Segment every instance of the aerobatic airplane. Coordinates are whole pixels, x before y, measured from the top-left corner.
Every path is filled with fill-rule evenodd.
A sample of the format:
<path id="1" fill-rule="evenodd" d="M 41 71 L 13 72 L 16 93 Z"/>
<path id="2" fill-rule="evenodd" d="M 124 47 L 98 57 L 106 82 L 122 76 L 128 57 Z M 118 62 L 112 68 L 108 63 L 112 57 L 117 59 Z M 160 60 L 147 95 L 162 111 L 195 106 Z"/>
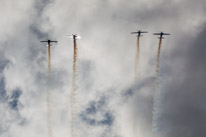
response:
<path id="1" fill-rule="evenodd" d="M 144 36 L 140 34 L 145 33 L 149 33 L 146 31 L 139 31 L 141 30 L 135 32 L 131 32 L 131 34 L 138 34 L 138 36 Z"/>
<path id="2" fill-rule="evenodd" d="M 57 43 L 57 41 L 54 41 L 49 39 L 46 41 L 39 41 L 42 42 L 47 42 L 48 44 L 49 46 L 50 44 L 50 43 L 54 42 Z"/>
<path id="3" fill-rule="evenodd" d="M 159 33 L 153 33 L 153 35 L 159 35 L 160 36 L 159 39 L 164 39 L 163 35 L 171 35 L 169 33 L 165 33 L 161 32 Z"/>
<path id="4" fill-rule="evenodd" d="M 71 39 L 76 40 L 81 38 L 83 37 L 81 37 L 76 34 L 71 34 L 73 35 L 66 35 L 69 36 Z"/>

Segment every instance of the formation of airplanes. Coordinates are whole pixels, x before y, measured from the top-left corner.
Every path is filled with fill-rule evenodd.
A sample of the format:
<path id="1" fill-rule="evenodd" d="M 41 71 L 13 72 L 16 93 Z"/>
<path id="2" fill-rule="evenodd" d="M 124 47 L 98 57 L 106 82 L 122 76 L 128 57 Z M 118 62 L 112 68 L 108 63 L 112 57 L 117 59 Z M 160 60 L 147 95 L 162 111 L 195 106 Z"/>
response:
<path id="1" fill-rule="evenodd" d="M 159 35 L 158 39 L 159 38 L 160 39 L 164 39 L 164 37 L 162 36 L 167 35 L 171 35 L 168 33 L 161 32 L 159 33 L 153 33 L 153 35 Z M 142 33 L 149 33 L 147 31 L 143 31 L 139 30 L 135 32 L 131 32 L 131 34 L 139 34 L 136 36 L 140 36 L 138 37 L 143 36 Z M 80 38 L 82 38 L 76 34 L 71 34 L 73 35 L 68 35 L 66 36 L 70 36 L 74 39 L 72 40 L 76 40 Z M 48 39 L 49 40 L 41 41 L 39 42 L 47 42 L 50 47 L 50 43 L 57 43 L 57 41 Z"/>
<path id="2" fill-rule="evenodd" d="M 158 35 L 161 36 L 157 38 L 161 39 L 164 39 L 163 35 L 171 35 L 168 33 L 161 32 L 159 33 L 153 33 L 153 35 Z M 149 33 L 147 31 L 143 31 L 139 30 L 140 31 L 132 32 L 130 33 L 133 34 L 139 34 L 136 36 L 144 36 L 140 34 L 145 33 Z"/>

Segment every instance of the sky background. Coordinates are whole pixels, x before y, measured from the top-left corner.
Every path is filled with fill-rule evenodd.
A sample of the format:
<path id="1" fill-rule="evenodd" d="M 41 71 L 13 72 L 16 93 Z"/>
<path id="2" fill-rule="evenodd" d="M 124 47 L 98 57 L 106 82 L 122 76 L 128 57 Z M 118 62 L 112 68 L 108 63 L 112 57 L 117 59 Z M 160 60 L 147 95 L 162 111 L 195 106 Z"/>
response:
<path id="1" fill-rule="evenodd" d="M 151 33 L 162 31 L 172 33 L 163 40 L 160 61 L 160 84 L 161 92 L 160 105 L 158 111 L 158 124 L 157 131 L 159 137 L 206 137 L 206 89 L 205 85 L 206 79 L 206 0 L 129 0 L 20 0 L 16 1 L 8 0 L 0 0 L 0 80 L 0 137 L 47 137 L 47 109 L 46 100 L 47 78 L 47 46 L 39 41 L 51 38 L 59 42 L 51 47 L 51 87 L 52 121 L 53 137 L 70 137 L 71 116 L 70 111 L 70 97 L 72 85 L 73 42 L 65 35 L 80 34 L 83 38 L 77 41 L 78 49 L 78 72 L 77 109 L 75 126 L 78 137 L 152 137 L 152 121 L 153 99 L 155 84 L 155 73 L 158 38 Z M 148 31 L 140 40 L 140 62 L 139 67 L 140 73 L 138 81 L 134 83 L 134 69 L 136 45 L 136 36 L 129 33 L 140 29 Z"/>

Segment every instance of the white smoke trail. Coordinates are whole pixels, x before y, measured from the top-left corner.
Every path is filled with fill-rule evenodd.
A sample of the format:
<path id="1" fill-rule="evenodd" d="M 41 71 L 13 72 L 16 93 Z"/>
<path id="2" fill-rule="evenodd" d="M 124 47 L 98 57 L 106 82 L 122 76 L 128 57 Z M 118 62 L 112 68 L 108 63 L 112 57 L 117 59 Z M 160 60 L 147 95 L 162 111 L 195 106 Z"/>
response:
<path id="1" fill-rule="evenodd" d="M 77 69 L 76 71 L 77 63 L 76 65 L 77 61 L 77 49 L 76 38 L 74 38 L 74 48 L 73 63 L 73 71 L 72 86 L 71 101 L 71 121 L 72 119 L 71 124 L 71 137 L 75 137 L 76 135 L 75 129 L 75 125 L 76 121 L 75 123 L 76 107 L 77 109 L 76 104 L 76 96 L 77 92 L 76 94 L 77 88 L 76 84 L 77 76 Z"/>
<path id="2" fill-rule="evenodd" d="M 47 95 L 47 120 L 48 132 L 48 136 L 51 137 L 52 137 L 52 133 L 51 118 L 51 111 L 50 96 L 50 80 L 51 66 L 51 57 L 50 46 L 50 42 L 48 45 L 48 80 Z"/>
<path id="3" fill-rule="evenodd" d="M 153 119 L 152 123 L 153 131 L 153 136 L 156 137 L 157 135 L 157 123 L 158 115 L 158 111 L 160 100 L 160 95 L 159 80 L 159 74 L 160 58 L 160 53 L 161 49 L 162 39 L 160 38 L 159 42 L 158 51 L 157 58 L 156 63 L 157 61 L 156 68 L 156 81 L 155 90 L 154 97 L 153 112 Z"/>

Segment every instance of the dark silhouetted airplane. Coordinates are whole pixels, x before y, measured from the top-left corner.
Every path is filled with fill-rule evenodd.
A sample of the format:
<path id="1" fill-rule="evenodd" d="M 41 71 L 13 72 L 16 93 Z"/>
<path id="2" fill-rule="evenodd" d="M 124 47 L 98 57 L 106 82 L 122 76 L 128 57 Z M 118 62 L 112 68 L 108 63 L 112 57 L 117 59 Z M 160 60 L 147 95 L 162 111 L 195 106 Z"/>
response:
<path id="1" fill-rule="evenodd" d="M 159 39 L 164 39 L 163 35 L 171 35 L 169 33 L 165 33 L 161 32 L 159 33 L 153 33 L 153 35 L 159 35 L 160 36 Z"/>
<path id="2" fill-rule="evenodd" d="M 138 36 L 143 36 L 140 34 L 145 33 L 149 33 L 146 31 L 139 31 L 141 30 L 135 32 L 131 32 L 131 34 L 138 34 Z"/>
<path id="3" fill-rule="evenodd" d="M 47 42 L 48 44 L 49 45 L 51 44 L 49 43 L 55 42 L 53 43 L 57 43 L 57 41 L 54 41 L 49 39 L 46 41 L 39 41 L 42 42 Z"/>

